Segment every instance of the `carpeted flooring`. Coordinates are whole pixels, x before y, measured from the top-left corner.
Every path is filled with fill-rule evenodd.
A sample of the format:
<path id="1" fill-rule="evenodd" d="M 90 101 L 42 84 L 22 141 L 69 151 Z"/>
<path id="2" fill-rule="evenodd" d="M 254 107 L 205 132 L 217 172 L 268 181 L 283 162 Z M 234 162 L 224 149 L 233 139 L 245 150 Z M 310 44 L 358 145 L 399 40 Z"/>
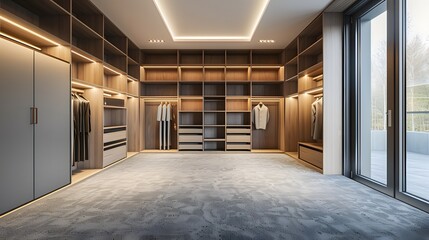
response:
<path id="1" fill-rule="evenodd" d="M 282 154 L 176 154 L 140 154 L 117 165 L 5 217 L 0 219 L 0 239 L 220 239 L 408 239 L 429 239 L 429 214 L 425 213 L 342 176 L 325 176 L 301 165 L 292 159 Z"/>

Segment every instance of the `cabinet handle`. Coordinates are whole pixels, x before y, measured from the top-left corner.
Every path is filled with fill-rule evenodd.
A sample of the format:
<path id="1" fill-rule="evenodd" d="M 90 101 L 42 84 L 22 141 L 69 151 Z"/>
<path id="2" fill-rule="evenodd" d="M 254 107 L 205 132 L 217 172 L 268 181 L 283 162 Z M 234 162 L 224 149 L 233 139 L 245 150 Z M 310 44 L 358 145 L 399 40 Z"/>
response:
<path id="1" fill-rule="evenodd" d="M 31 108 L 31 124 L 38 124 L 38 108 L 32 107 Z"/>

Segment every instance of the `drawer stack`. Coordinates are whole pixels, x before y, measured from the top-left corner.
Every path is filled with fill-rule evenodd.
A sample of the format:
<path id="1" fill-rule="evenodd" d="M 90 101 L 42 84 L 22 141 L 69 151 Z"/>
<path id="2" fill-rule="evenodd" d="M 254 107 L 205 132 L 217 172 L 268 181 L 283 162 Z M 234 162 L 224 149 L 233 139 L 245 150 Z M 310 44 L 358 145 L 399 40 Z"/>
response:
<path id="1" fill-rule="evenodd" d="M 104 130 L 103 140 L 104 144 L 103 159 L 103 167 L 104 167 L 126 157 L 127 155 L 127 131 L 125 125 L 120 127 L 106 127 Z"/>
<path id="2" fill-rule="evenodd" d="M 226 138 L 227 144 L 227 150 L 251 150 L 251 129 L 248 127 L 228 127 L 227 130 L 227 140 Z"/>
<path id="3" fill-rule="evenodd" d="M 298 145 L 299 149 L 298 150 L 298 157 L 303 160 L 321 169 L 323 169 L 323 145 L 320 143 L 309 143 L 299 142 Z"/>
<path id="4" fill-rule="evenodd" d="M 203 131 L 202 127 L 182 127 L 180 128 L 179 129 L 179 136 L 178 140 L 179 144 L 179 150 L 197 150 L 202 151 L 203 149 Z"/>

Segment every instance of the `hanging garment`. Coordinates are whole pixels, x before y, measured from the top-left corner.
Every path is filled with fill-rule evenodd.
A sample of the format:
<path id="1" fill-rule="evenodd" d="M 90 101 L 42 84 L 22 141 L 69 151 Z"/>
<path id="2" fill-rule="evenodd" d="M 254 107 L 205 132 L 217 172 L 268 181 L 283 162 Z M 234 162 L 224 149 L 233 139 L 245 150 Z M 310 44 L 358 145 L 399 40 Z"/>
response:
<path id="1" fill-rule="evenodd" d="M 260 103 L 253 108 L 252 117 L 252 123 L 254 123 L 256 129 L 260 129 L 265 130 L 268 122 L 269 122 L 269 109 L 264 104 Z"/>
<path id="2" fill-rule="evenodd" d="M 78 162 L 90 159 L 89 158 L 89 134 L 91 131 L 91 117 L 90 102 L 82 96 L 76 94 L 72 94 L 73 124 L 73 158 L 74 162 Z"/>
<path id="3" fill-rule="evenodd" d="M 311 108 L 311 133 L 312 137 L 314 140 L 318 140 L 323 139 L 323 98 L 320 98 L 312 103 Z"/>
<path id="4" fill-rule="evenodd" d="M 162 139 L 163 134 L 162 117 L 162 104 L 163 106 L 162 101 L 158 107 L 157 112 L 157 120 L 159 123 L 159 148 L 161 151 L 162 147 L 162 141 L 163 137 Z"/>
<path id="5" fill-rule="evenodd" d="M 171 129 L 171 111 L 171 105 L 169 102 L 166 109 L 166 122 L 167 128 L 166 126 L 167 136 L 167 147 L 168 151 L 170 149 L 171 135 L 170 133 Z"/>
<path id="6" fill-rule="evenodd" d="M 166 115 L 167 109 L 167 103 L 165 103 L 164 105 L 163 103 L 162 110 L 162 115 L 163 131 L 163 149 L 166 150 L 166 146 L 167 140 L 166 142 L 167 135 L 167 131 L 166 127 L 167 127 L 166 121 L 167 113 Z"/>

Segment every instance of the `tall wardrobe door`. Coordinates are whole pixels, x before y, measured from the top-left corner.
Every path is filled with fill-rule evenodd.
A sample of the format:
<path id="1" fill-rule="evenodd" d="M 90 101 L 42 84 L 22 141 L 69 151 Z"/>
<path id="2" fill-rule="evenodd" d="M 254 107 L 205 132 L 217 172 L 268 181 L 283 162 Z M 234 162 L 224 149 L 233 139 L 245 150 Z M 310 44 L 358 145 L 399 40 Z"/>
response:
<path id="1" fill-rule="evenodd" d="M 0 214 L 13 209 L 33 199 L 33 126 L 31 123 L 31 107 L 33 107 L 33 51 L 26 48 L 0 38 L 0 157 Z"/>
<path id="2" fill-rule="evenodd" d="M 39 197 L 55 190 L 70 183 L 71 171 L 70 144 L 70 105 L 71 101 L 70 88 L 70 65 L 61 61 L 36 52 L 35 55 L 35 105 L 38 109 L 38 122 L 35 126 L 35 198 Z"/>

